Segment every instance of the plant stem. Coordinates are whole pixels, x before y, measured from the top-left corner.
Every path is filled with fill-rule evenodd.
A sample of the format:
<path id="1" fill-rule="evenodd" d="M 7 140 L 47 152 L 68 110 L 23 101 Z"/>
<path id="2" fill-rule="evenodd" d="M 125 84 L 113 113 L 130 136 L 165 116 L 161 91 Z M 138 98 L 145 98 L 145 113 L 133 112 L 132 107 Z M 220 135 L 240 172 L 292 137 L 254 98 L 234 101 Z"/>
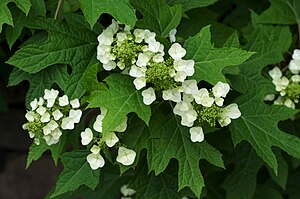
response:
<path id="1" fill-rule="evenodd" d="M 56 10 L 54 18 L 56 21 L 58 14 L 59 10 L 61 6 L 62 0 L 58 0 L 58 4 Z"/>

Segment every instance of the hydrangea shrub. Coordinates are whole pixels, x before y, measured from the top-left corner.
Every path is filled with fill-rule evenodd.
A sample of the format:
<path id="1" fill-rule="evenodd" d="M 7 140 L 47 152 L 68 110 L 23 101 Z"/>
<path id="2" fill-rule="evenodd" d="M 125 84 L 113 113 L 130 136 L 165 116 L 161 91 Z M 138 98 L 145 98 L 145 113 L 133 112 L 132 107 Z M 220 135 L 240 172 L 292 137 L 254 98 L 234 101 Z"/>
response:
<path id="1" fill-rule="evenodd" d="M 204 1 L 164 0 L 139 1 L 135 0 L 71 1 L 49 1 L 31 0 L 19 1 L 14 0 L 0 2 L 0 26 L 12 53 L 6 63 L 13 67 L 8 85 L 15 86 L 26 80 L 30 83 L 25 102 L 27 109 L 25 116 L 27 121 L 22 127 L 33 141 L 28 154 L 27 167 L 42 156 L 45 151 L 50 150 L 55 163 L 61 161 L 64 168 L 57 180 L 56 186 L 49 193 L 48 198 L 93 198 L 118 199 L 140 198 L 151 199 L 222 198 L 235 199 L 300 197 L 300 192 L 294 190 L 299 180 L 300 152 L 298 103 L 300 96 L 300 61 L 299 38 L 300 4 L 294 0 L 281 1 L 273 0 L 255 1 L 245 0 L 241 1 L 211 0 Z"/>

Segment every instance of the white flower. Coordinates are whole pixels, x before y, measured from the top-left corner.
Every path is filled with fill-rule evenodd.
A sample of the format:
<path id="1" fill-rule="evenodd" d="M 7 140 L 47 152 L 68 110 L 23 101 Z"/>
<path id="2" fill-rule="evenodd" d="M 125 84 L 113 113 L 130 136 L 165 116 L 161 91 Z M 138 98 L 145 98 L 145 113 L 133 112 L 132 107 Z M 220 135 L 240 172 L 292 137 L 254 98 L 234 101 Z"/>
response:
<path id="1" fill-rule="evenodd" d="M 275 94 L 271 94 L 266 96 L 265 96 L 264 100 L 267 101 L 273 101 L 275 98 Z"/>
<path id="2" fill-rule="evenodd" d="M 143 100 L 144 104 L 149 105 L 153 102 L 155 101 L 156 97 L 154 89 L 151 87 L 143 91 L 142 92 Z"/>
<path id="3" fill-rule="evenodd" d="M 106 29 L 98 36 L 97 40 L 98 38 L 99 45 L 111 45 L 113 42 L 114 37 L 113 39 L 113 37 L 114 33 L 110 30 L 108 29 Z"/>
<path id="4" fill-rule="evenodd" d="M 127 40 L 128 36 L 127 38 L 127 34 L 123 33 L 119 32 L 121 33 L 117 33 L 116 38 L 117 36 L 117 40 L 120 42 L 124 42 L 123 41 Z"/>
<path id="5" fill-rule="evenodd" d="M 135 42 L 137 43 L 141 43 L 145 37 L 145 33 L 144 30 L 140 29 L 135 29 L 133 33 L 135 37 Z"/>
<path id="6" fill-rule="evenodd" d="M 215 100 L 211 97 L 209 97 L 209 93 L 207 89 L 205 88 L 203 88 L 199 90 L 194 94 L 193 95 L 194 99 L 195 97 L 195 102 L 198 104 L 202 105 L 206 107 L 211 107 L 213 105 L 214 101 Z"/>
<path id="7" fill-rule="evenodd" d="M 47 125 L 43 127 L 43 133 L 44 135 L 48 135 L 52 133 L 52 131 L 53 131 L 60 126 L 53 120 L 51 120 Z"/>
<path id="8" fill-rule="evenodd" d="M 180 89 L 176 88 L 173 89 L 165 90 L 161 93 L 163 93 L 162 96 L 164 100 L 170 100 L 174 102 L 180 102 L 181 100 L 181 93 Z"/>
<path id="9" fill-rule="evenodd" d="M 71 107 L 75 109 L 75 108 L 79 108 L 80 106 L 80 104 L 79 99 L 75 98 L 77 99 L 74 99 L 70 101 Z"/>
<path id="10" fill-rule="evenodd" d="M 58 143 L 59 141 L 59 139 L 62 134 L 62 132 L 58 129 L 60 128 L 58 128 L 54 129 L 51 133 L 52 134 L 44 135 L 43 137 L 48 145 L 52 145 Z"/>
<path id="11" fill-rule="evenodd" d="M 97 55 L 104 55 L 108 53 L 110 53 L 111 49 L 111 46 L 109 45 L 98 45 L 97 48 Z"/>
<path id="12" fill-rule="evenodd" d="M 69 112 L 69 118 L 72 118 L 74 123 L 79 123 L 80 121 L 80 119 L 82 115 L 82 111 L 80 110 L 75 110 L 71 109 Z"/>
<path id="13" fill-rule="evenodd" d="M 185 94 L 194 94 L 198 91 L 197 82 L 196 80 L 187 80 L 182 83 L 182 88 Z"/>
<path id="14" fill-rule="evenodd" d="M 49 108 L 53 107 L 54 104 L 56 99 L 48 99 L 47 102 L 47 107 Z"/>
<path id="15" fill-rule="evenodd" d="M 291 99 L 287 99 L 284 103 L 284 105 L 290 108 L 295 109 L 295 105 L 293 101 Z"/>
<path id="16" fill-rule="evenodd" d="M 156 34 L 154 32 L 150 32 L 150 31 L 146 29 L 145 31 L 144 29 L 144 39 L 146 43 L 148 43 L 154 40 L 155 40 L 155 38 Z"/>
<path id="17" fill-rule="evenodd" d="M 142 66 L 146 66 L 148 63 L 150 59 L 150 56 L 144 53 L 140 53 L 138 56 L 138 58 L 136 62 L 136 65 L 141 67 Z"/>
<path id="18" fill-rule="evenodd" d="M 282 74 L 281 70 L 277 67 L 274 67 L 273 69 L 269 71 L 269 75 L 270 75 L 272 79 L 276 79 L 281 78 Z"/>
<path id="19" fill-rule="evenodd" d="M 93 139 L 93 133 L 91 129 L 90 128 L 86 128 L 85 131 L 81 132 L 81 141 L 82 145 L 88 145 Z"/>
<path id="20" fill-rule="evenodd" d="M 146 72 L 145 68 L 138 67 L 134 65 L 132 65 L 130 70 L 129 73 L 130 76 L 139 78 L 140 77 L 145 77 L 145 72 Z"/>
<path id="21" fill-rule="evenodd" d="M 97 145 L 93 145 L 91 149 L 90 150 L 93 154 L 97 154 L 100 153 L 100 147 Z"/>
<path id="22" fill-rule="evenodd" d="M 39 106 L 42 106 L 43 105 L 45 101 L 44 98 L 40 97 L 38 103 Z"/>
<path id="23" fill-rule="evenodd" d="M 219 119 L 218 120 L 219 124 L 220 122 L 221 127 L 229 125 L 231 123 L 231 119 L 236 119 L 240 117 L 241 116 L 241 112 L 239 111 L 238 106 L 238 105 L 234 103 L 232 104 L 231 104 L 224 108 L 221 114 Z"/>
<path id="24" fill-rule="evenodd" d="M 151 41 L 147 44 L 150 44 L 148 46 L 148 50 L 154 53 L 160 52 L 159 51 L 161 46 L 160 42 L 158 42 L 154 40 L 152 41 Z"/>
<path id="25" fill-rule="evenodd" d="M 183 113 L 181 112 L 186 112 L 193 108 L 192 104 L 189 102 L 185 101 L 181 101 L 179 102 L 175 105 L 174 110 L 179 110 L 175 112 Z M 173 112 L 176 114 L 178 113 Z M 177 114 L 180 115 L 182 114 Z"/>
<path id="26" fill-rule="evenodd" d="M 109 60 L 108 62 L 104 64 L 103 62 L 103 68 L 107 71 L 109 71 L 115 69 L 117 65 L 115 61 Z"/>
<path id="27" fill-rule="evenodd" d="M 47 109 L 45 107 L 41 106 L 39 106 L 36 110 L 37 113 L 42 116 L 46 111 Z"/>
<path id="28" fill-rule="evenodd" d="M 133 81 L 133 85 L 134 84 L 136 89 L 139 90 L 145 87 L 146 85 L 146 78 L 144 77 L 139 77 L 141 78 L 137 78 Z"/>
<path id="29" fill-rule="evenodd" d="M 176 37 L 175 36 L 177 32 L 177 30 L 176 29 L 172 29 L 169 33 L 169 39 L 171 43 L 175 42 L 176 41 Z"/>
<path id="30" fill-rule="evenodd" d="M 225 98 L 228 93 L 230 89 L 230 88 L 229 84 L 220 82 L 218 82 L 212 89 L 213 94 L 216 98 L 220 98 L 221 97 Z"/>
<path id="31" fill-rule="evenodd" d="M 50 121 L 50 117 L 51 115 L 47 112 L 43 114 L 40 119 L 42 123 L 46 123 Z"/>
<path id="32" fill-rule="evenodd" d="M 219 106 L 223 106 L 224 100 L 223 98 L 214 97 L 216 98 L 214 99 L 215 103 Z"/>
<path id="33" fill-rule="evenodd" d="M 30 103 L 30 105 L 33 111 L 34 110 L 38 107 L 38 102 L 36 98 Z"/>
<path id="34" fill-rule="evenodd" d="M 126 166 L 128 166 L 134 163 L 136 155 L 136 152 L 130 149 L 128 149 L 124 147 L 120 147 L 118 151 L 118 157 L 117 155 L 116 161 Z"/>
<path id="35" fill-rule="evenodd" d="M 294 49 L 292 57 L 294 60 L 300 60 L 300 50 L 298 49 Z"/>
<path id="36" fill-rule="evenodd" d="M 33 132 L 29 131 L 28 133 L 30 138 L 34 138 L 35 136 L 35 134 Z"/>
<path id="37" fill-rule="evenodd" d="M 52 89 L 51 90 L 45 89 L 44 93 L 45 93 L 43 98 L 47 100 L 50 99 L 56 99 L 59 93 L 59 91 Z"/>
<path id="38" fill-rule="evenodd" d="M 194 60 L 184 60 L 178 59 L 180 60 L 174 60 L 174 69 L 177 71 L 185 72 L 187 76 L 191 76 L 193 75 L 195 71 L 194 66 Z"/>
<path id="39" fill-rule="evenodd" d="M 192 142 L 202 142 L 204 140 L 204 136 L 203 129 L 200 127 L 192 127 L 192 129 L 191 127 L 189 131 L 190 133 L 190 137 Z"/>
<path id="40" fill-rule="evenodd" d="M 175 60 L 181 59 L 181 58 L 185 56 L 186 52 L 186 50 L 184 48 L 183 49 L 179 43 L 174 43 L 170 48 L 168 51 L 169 55 Z"/>
<path id="41" fill-rule="evenodd" d="M 186 112 L 185 113 L 185 118 L 189 123 L 193 123 L 197 118 L 197 112 L 193 109 L 191 109 Z"/>
<path id="42" fill-rule="evenodd" d="M 163 56 L 160 54 L 156 54 L 156 55 L 152 57 L 152 60 L 157 63 L 163 62 L 164 60 Z"/>
<path id="43" fill-rule="evenodd" d="M 185 114 L 184 113 L 181 117 L 181 125 L 189 127 L 192 127 L 194 123 L 195 122 L 189 122 Z"/>
<path id="44" fill-rule="evenodd" d="M 286 77 L 282 77 L 282 78 L 273 79 L 272 82 L 275 86 L 275 90 L 279 92 L 283 90 L 288 86 L 289 82 L 289 81 Z"/>
<path id="45" fill-rule="evenodd" d="M 37 117 L 37 116 L 33 111 L 29 111 L 25 114 L 25 118 L 30 122 L 33 122 Z"/>
<path id="46" fill-rule="evenodd" d="M 123 196 L 127 197 L 128 196 L 132 196 L 137 192 L 135 190 L 128 188 L 128 185 L 124 185 L 120 188 L 120 192 L 121 192 Z"/>
<path id="47" fill-rule="evenodd" d="M 175 74 L 174 79 L 176 82 L 184 82 L 184 80 L 185 80 L 187 76 L 186 72 L 182 71 L 179 71 Z"/>
<path id="48" fill-rule="evenodd" d="M 34 142 L 36 145 L 40 145 L 40 141 L 39 138 L 35 138 L 34 141 Z"/>
<path id="49" fill-rule="evenodd" d="M 300 75 L 293 75 L 291 78 L 292 81 L 295 82 L 299 83 L 300 81 Z"/>
<path id="50" fill-rule="evenodd" d="M 69 100 L 67 95 L 63 95 L 62 97 L 59 97 L 58 101 L 59 99 L 59 105 L 63 107 L 64 106 L 68 105 L 69 104 Z"/>
<path id="51" fill-rule="evenodd" d="M 98 154 L 91 153 L 91 155 L 90 153 L 87 157 L 87 161 L 92 169 L 95 170 L 99 168 L 101 168 L 105 165 L 105 161 L 103 157 L 98 153 Z"/>
<path id="52" fill-rule="evenodd" d="M 283 99 L 280 95 L 274 102 L 275 105 L 283 105 L 284 103 Z"/>
<path id="53" fill-rule="evenodd" d="M 113 147 L 119 140 L 115 133 L 113 132 L 107 132 L 109 133 L 105 134 L 103 138 L 105 142 L 108 147 Z"/>
<path id="54" fill-rule="evenodd" d="M 61 128 L 67 130 L 67 129 L 70 130 L 74 129 L 74 119 L 69 117 L 65 117 L 67 118 L 63 118 L 62 121 Z"/>
<path id="55" fill-rule="evenodd" d="M 293 74 L 299 74 L 300 68 L 300 60 L 291 60 L 288 66 L 290 70 Z"/>
<path id="56" fill-rule="evenodd" d="M 57 121 L 63 117 L 63 115 L 59 109 L 56 109 L 52 114 L 52 115 L 55 121 L 56 120 Z"/>
<path id="57" fill-rule="evenodd" d="M 183 93 L 183 101 L 190 102 L 194 101 L 194 97 L 192 95 L 186 94 Z"/>
<path id="58" fill-rule="evenodd" d="M 98 132 L 102 132 L 102 120 L 104 119 L 104 115 L 100 114 L 102 115 L 98 115 L 93 125 L 93 129 Z"/>
<path id="59" fill-rule="evenodd" d="M 120 126 L 117 126 L 114 130 L 114 131 L 119 132 L 124 132 L 126 130 L 127 126 L 127 121 L 128 119 L 126 115 L 124 119 L 119 125 Z"/>

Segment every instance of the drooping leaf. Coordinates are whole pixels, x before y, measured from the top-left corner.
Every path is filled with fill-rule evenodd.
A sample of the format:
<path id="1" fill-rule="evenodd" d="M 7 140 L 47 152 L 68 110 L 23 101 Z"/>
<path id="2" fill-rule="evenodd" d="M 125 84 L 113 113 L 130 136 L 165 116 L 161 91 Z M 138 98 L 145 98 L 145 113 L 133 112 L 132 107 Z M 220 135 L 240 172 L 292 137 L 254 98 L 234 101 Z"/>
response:
<path id="1" fill-rule="evenodd" d="M 136 20 L 135 11 L 131 5 L 130 4 L 129 0 L 106 0 L 96 1 L 84 0 L 80 0 L 82 10 L 85 17 L 92 28 L 102 13 L 107 13 L 111 15 L 117 20 L 123 23 L 132 27 L 134 27 Z"/>
<path id="2" fill-rule="evenodd" d="M 252 199 L 256 189 L 256 182 L 257 174 L 259 170 L 263 165 L 262 161 L 257 155 L 255 151 L 248 145 L 243 145 L 237 148 L 237 152 L 235 160 L 235 167 L 233 171 L 227 177 L 223 183 L 222 187 L 226 190 L 226 199 Z"/>
<path id="3" fill-rule="evenodd" d="M 54 64 L 69 64 L 73 69 L 66 87 L 65 92 L 70 98 L 81 97 L 85 91 L 82 82 L 82 76 L 86 68 L 95 62 L 94 55 L 96 51 L 97 40 L 96 42 L 97 35 L 93 32 L 87 29 L 75 29 L 75 27 L 49 18 L 38 17 L 38 18 L 25 19 L 23 25 L 32 29 L 42 29 L 47 30 L 48 34 L 47 40 L 38 43 L 36 42 L 28 42 L 11 57 L 7 63 L 8 63 L 26 72 L 32 73 L 36 73 Z"/>
<path id="4" fill-rule="evenodd" d="M 100 170 L 92 170 L 89 164 L 86 159 L 87 155 L 91 152 L 87 151 L 74 151 L 63 154 L 61 158 L 64 169 L 59 178 L 57 182 L 55 190 L 51 197 L 54 197 L 67 192 L 69 191 L 73 191 L 82 185 L 86 185 L 88 187 L 94 190 L 99 182 L 100 172 Z"/>
<path id="5" fill-rule="evenodd" d="M 64 134 L 62 137 L 61 135 L 60 141 L 56 144 L 50 146 L 46 144 L 46 143 L 43 139 L 41 140 L 39 145 L 34 144 L 34 143 L 30 146 L 26 164 L 26 168 L 28 168 L 32 162 L 39 159 L 42 155 L 42 154 L 48 150 L 50 150 L 52 155 L 53 160 L 55 164 L 56 165 L 61 154 L 62 153 L 66 143 L 66 137 Z"/>
<path id="6" fill-rule="evenodd" d="M 91 65 L 85 72 L 83 76 L 83 83 L 84 87 L 87 92 L 92 92 L 96 90 L 106 90 L 105 84 L 98 82 L 97 72 L 98 73 L 99 64 L 97 63 L 98 64 Z"/>
<path id="7" fill-rule="evenodd" d="M 150 119 L 151 111 L 150 107 L 144 104 L 142 96 L 140 91 L 136 90 L 133 84 L 133 80 L 130 76 L 119 74 L 112 74 L 106 78 L 105 81 L 109 86 L 109 91 L 97 91 L 93 92 L 89 98 L 89 108 L 104 107 L 108 109 L 107 115 L 103 120 L 103 133 L 107 133 L 114 130 L 125 118 L 128 113 L 135 112 L 144 122 L 148 123 Z"/>
<path id="8" fill-rule="evenodd" d="M 252 14 L 252 18 L 254 23 L 271 24 L 282 24 L 287 25 L 296 24 L 300 25 L 300 1 L 296 0 L 269 0 L 271 4 L 271 6 L 260 15 L 259 15 L 254 12 L 250 13 Z"/>
<path id="9" fill-rule="evenodd" d="M 173 29 L 177 27 L 181 19 L 182 15 L 182 9 L 181 5 L 175 5 L 171 7 L 164 1 L 166 0 L 150 0 L 144 1 L 136 0 L 132 0 L 132 2 L 134 6 L 143 16 L 144 17 L 137 22 L 137 26 L 144 29 L 148 29 L 155 32 L 160 35 L 164 36 L 168 36 L 169 32 Z"/>
<path id="10" fill-rule="evenodd" d="M 198 81 L 204 80 L 214 85 L 219 81 L 225 82 L 225 77 L 222 73 L 223 69 L 228 66 L 234 66 L 242 63 L 254 54 L 253 52 L 249 52 L 242 50 L 238 48 L 229 48 L 225 47 L 221 48 L 214 48 L 211 43 L 210 27 L 206 26 L 195 36 L 190 38 L 185 42 L 184 46 L 187 52 L 186 59 L 193 59 L 195 62 L 195 74 L 191 77 Z"/>
<path id="11" fill-rule="evenodd" d="M 22 82 L 22 81 L 27 80 L 29 81 L 30 85 L 29 89 L 26 95 L 26 103 L 27 107 L 29 107 L 29 103 L 35 99 L 33 98 L 37 98 L 40 97 L 44 95 L 44 90 L 47 89 L 51 89 L 52 85 L 55 83 L 63 90 L 67 90 L 66 85 L 67 87 L 69 76 L 67 72 L 67 67 L 62 65 L 56 65 L 47 68 L 39 72 L 34 74 L 30 74 L 19 69 L 15 68 L 13 70 L 9 78 L 9 82 L 8 86 L 13 86 L 17 85 Z"/>
<path id="12" fill-rule="evenodd" d="M 182 4 L 184 11 L 187 11 L 191 9 L 196 8 L 205 7 L 210 5 L 218 1 L 216 0 L 200 0 L 202 1 L 196 0 L 167 0 L 168 4 L 173 5 L 178 4 Z"/>
<path id="13" fill-rule="evenodd" d="M 149 170 L 154 171 L 156 175 L 162 173 L 167 167 L 171 159 L 175 158 L 178 162 L 179 166 L 178 175 L 178 189 L 180 190 L 185 187 L 189 187 L 197 197 L 200 197 L 202 189 L 205 185 L 204 180 L 199 168 L 199 160 L 204 159 L 215 166 L 224 168 L 223 161 L 221 155 L 222 154 L 205 141 L 198 143 L 191 142 L 190 138 L 189 129 L 181 125 L 179 119 L 172 114 L 168 116 L 164 116 L 163 114 L 157 114 L 152 116 L 153 120 L 151 120 L 149 128 L 150 132 L 150 137 L 147 149 L 148 153 L 148 162 Z"/>

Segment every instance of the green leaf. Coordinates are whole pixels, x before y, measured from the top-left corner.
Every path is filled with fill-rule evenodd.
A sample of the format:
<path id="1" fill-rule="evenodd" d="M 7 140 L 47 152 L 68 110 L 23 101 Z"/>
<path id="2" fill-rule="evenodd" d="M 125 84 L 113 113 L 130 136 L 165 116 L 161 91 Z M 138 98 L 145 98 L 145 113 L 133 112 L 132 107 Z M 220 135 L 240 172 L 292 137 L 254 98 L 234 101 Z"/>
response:
<path id="1" fill-rule="evenodd" d="M 155 176 L 154 172 L 148 172 L 146 164 L 134 177 L 133 175 L 132 181 L 129 182 L 131 188 L 132 188 L 137 191 L 136 192 L 136 197 L 140 199 L 147 199 L 151 198 L 160 199 L 182 199 L 185 195 L 186 197 L 186 192 L 183 191 L 177 192 L 178 187 L 177 180 L 177 169 L 175 165 L 170 166 L 170 169 L 169 169 L 157 176 Z"/>
<path id="2" fill-rule="evenodd" d="M 87 0 L 80 0 L 82 10 L 85 17 L 88 23 L 90 24 L 91 28 L 92 28 L 102 13 L 107 13 L 111 15 L 117 20 L 123 23 L 132 27 L 134 27 L 136 20 L 135 11 L 131 5 L 130 4 L 129 0 L 100 0 L 102 1 L 96 0 L 97 1 L 91 0 L 93 1 Z"/>
<path id="3" fill-rule="evenodd" d="M 60 142 L 56 144 L 50 146 L 46 144 L 46 143 L 43 139 L 40 141 L 40 145 L 32 144 L 31 145 L 29 149 L 28 157 L 27 158 L 26 168 L 28 168 L 32 162 L 38 160 L 42 155 L 42 154 L 48 150 L 50 150 L 52 155 L 53 160 L 56 166 L 61 153 L 62 153 L 66 143 L 66 136 L 64 135 L 60 137 Z"/>
<path id="4" fill-rule="evenodd" d="M 172 114 L 168 116 L 164 116 L 163 114 L 157 114 L 152 117 L 149 128 L 150 132 L 150 137 L 147 149 L 148 151 L 148 162 L 149 170 L 155 172 L 155 175 L 162 173 L 167 167 L 171 159 L 176 158 L 179 164 L 178 177 L 178 189 L 180 190 L 185 187 L 189 187 L 197 197 L 200 197 L 202 189 L 204 186 L 204 180 L 199 168 L 199 160 L 204 159 L 210 163 L 218 167 L 224 168 L 222 157 L 221 153 L 205 141 L 198 143 L 193 143 L 190 139 L 189 128 L 185 127 L 181 125 L 179 119 Z"/>
<path id="5" fill-rule="evenodd" d="M 235 161 L 235 167 L 233 171 L 229 174 L 221 186 L 226 190 L 226 198 L 231 199 L 252 199 L 256 189 L 256 182 L 257 174 L 260 169 L 263 165 L 262 161 L 257 155 L 255 151 L 248 145 L 242 145 L 236 149 L 237 151 Z"/>
<path id="6" fill-rule="evenodd" d="M 251 13 L 253 21 L 253 23 L 272 24 L 280 24 L 287 25 L 296 24 L 300 25 L 300 1 L 296 0 L 269 0 L 271 4 L 271 6 L 260 15 L 259 15 L 254 12 Z"/>
<path id="7" fill-rule="evenodd" d="M 128 113 L 135 112 L 144 122 L 148 123 L 150 119 L 151 111 L 150 106 L 145 105 L 142 98 L 141 91 L 136 90 L 133 84 L 133 80 L 130 76 L 119 74 L 112 74 L 106 78 L 105 81 L 109 86 L 109 90 L 104 92 L 102 91 L 96 91 L 92 93 L 88 100 L 89 102 L 89 108 L 104 107 L 108 109 L 107 115 L 103 120 L 103 133 L 107 133 L 114 130 L 125 118 Z"/>
<path id="8" fill-rule="evenodd" d="M 23 11 L 26 15 L 28 15 L 31 5 L 31 4 L 30 0 L 13 0 L 17 7 Z"/>
<path id="9" fill-rule="evenodd" d="M 261 98 L 263 91 L 257 92 L 248 91 L 249 93 L 242 96 L 237 102 L 242 115 L 239 119 L 233 120 L 231 127 L 232 137 L 234 144 L 236 145 L 242 141 L 245 140 L 250 143 L 257 153 L 269 167 L 271 167 L 277 175 L 278 170 L 278 166 L 277 162 L 276 157 L 272 151 L 271 148 L 275 146 L 280 148 L 285 151 L 292 156 L 298 158 L 300 157 L 300 139 L 297 137 L 283 132 L 279 130 L 277 126 L 279 121 L 285 120 L 289 118 L 293 115 L 299 111 L 291 109 L 281 106 L 274 106 L 267 105 L 262 102 Z"/>
<path id="10" fill-rule="evenodd" d="M 84 87 L 87 92 L 92 92 L 96 90 L 100 90 L 105 91 L 106 89 L 105 85 L 102 83 L 98 82 L 98 77 L 97 77 L 99 65 L 97 62 L 97 64 L 91 65 L 85 72 L 83 76 L 83 80 L 82 80 Z"/>
<path id="11" fill-rule="evenodd" d="M 204 80 L 214 85 L 219 81 L 226 82 L 224 75 L 222 73 L 223 69 L 228 66 L 234 66 L 242 63 L 255 53 L 245 51 L 237 48 L 230 48 L 226 47 L 220 48 L 214 48 L 211 44 L 211 40 L 210 27 L 206 26 L 196 35 L 190 38 L 185 42 L 184 46 L 187 52 L 186 59 L 193 59 L 195 62 L 195 74 L 191 77 L 198 81 Z"/>
<path id="12" fill-rule="evenodd" d="M 132 2 L 134 6 L 143 16 L 144 17 L 137 22 L 137 26 L 144 29 L 148 29 L 155 32 L 160 35 L 164 36 L 168 36 L 169 32 L 173 29 L 177 27 L 181 19 L 183 11 L 181 5 L 175 5 L 171 7 L 164 1 L 166 0 L 150 0 L 144 1 L 136 0 L 132 0 Z"/>
<path id="13" fill-rule="evenodd" d="M 22 81 L 27 80 L 29 81 L 30 85 L 29 89 L 26 95 L 26 103 L 27 107 L 29 107 L 29 103 L 34 100 L 34 99 L 44 95 L 44 90 L 46 89 L 50 89 L 53 85 L 55 82 L 62 90 L 66 91 L 69 77 L 69 75 L 67 72 L 67 67 L 65 66 L 60 65 L 56 65 L 47 68 L 35 74 L 30 74 L 19 69 L 15 68 L 13 70 L 10 75 L 9 80 L 8 86 L 13 86 L 17 85 L 22 82 Z"/>
<path id="14" fill-rule="evenodd" d="M 184 12 L 185 11 L 187 11 L 192 9 L 195 8 L 205 7 L 215 3 L 216 2 L 218 1 L 216 0 L 200 0 L 202 1 L 196 0 L 167 0 L 167 3 L 171 5 L 180 4 L 182 4 Z"/>
<path id="15" fill-rule="evenodd" d="M 13 26 L 13 21 L 11 13 L 8 7 L 7 6 L 7 2 L 8 4 L 9 0 L 2 0 L 0 3 L 0 34 L 2 31 L 2 25 L 6 23 L 7 24 Z"/>
<path id="16" fill-rule="evenodd" d="M 95 189 L 99 181 L 100 174 L 100 170 L 93 170 L 91 169 L 89 164 L 86 159 L 87 155 L 91 152 L 87 151 L 74 151 L 63 154 L 61 158 L 64 169 L 59 178 L 57 182 L 55 190 L 51 197 L 54 197 L 67 192 L 69 191 L 73 191 L 82 185 L 85 185 L 91 188 L 91 189 Z"/>
<path id="17" fill-rule="evenodd" d="M 257 188 L 257 189 L 253 198 L 258 199 L 268 199 L 266 198 L 275 199 L 284 199 L 284 198 L 280 192 L 274 188 L 266 184 L 262 184 L 264 185 L 259 185 Z M 299 196 L 300 195 L 296 196 L 299 197 Z M 289 199 L 291 199 L 290 196 Z"/>
<path id="18" fill-rule="evenodd" d="M 95 62 L 94 55 L 96 53 L 97 35 L 93 32 L 87 29 L 77 29 L 73 26 L 48 18 L 38 17 L 40 18 L 33 18 L 24 20 L 23 25 L 29 28 L 46 30 L 48 33 L 48 39 L 42 42 L 28 42 L 9 59 L 8 63 L 28 73 L 36 73 L 54 64 L 68 64 L 72 66 L 72 71 L 65 90 L 66 94 L 71 98 L 81 97 L 85 91 L 82 82 L 82 75 L 87 67 Z"/>

